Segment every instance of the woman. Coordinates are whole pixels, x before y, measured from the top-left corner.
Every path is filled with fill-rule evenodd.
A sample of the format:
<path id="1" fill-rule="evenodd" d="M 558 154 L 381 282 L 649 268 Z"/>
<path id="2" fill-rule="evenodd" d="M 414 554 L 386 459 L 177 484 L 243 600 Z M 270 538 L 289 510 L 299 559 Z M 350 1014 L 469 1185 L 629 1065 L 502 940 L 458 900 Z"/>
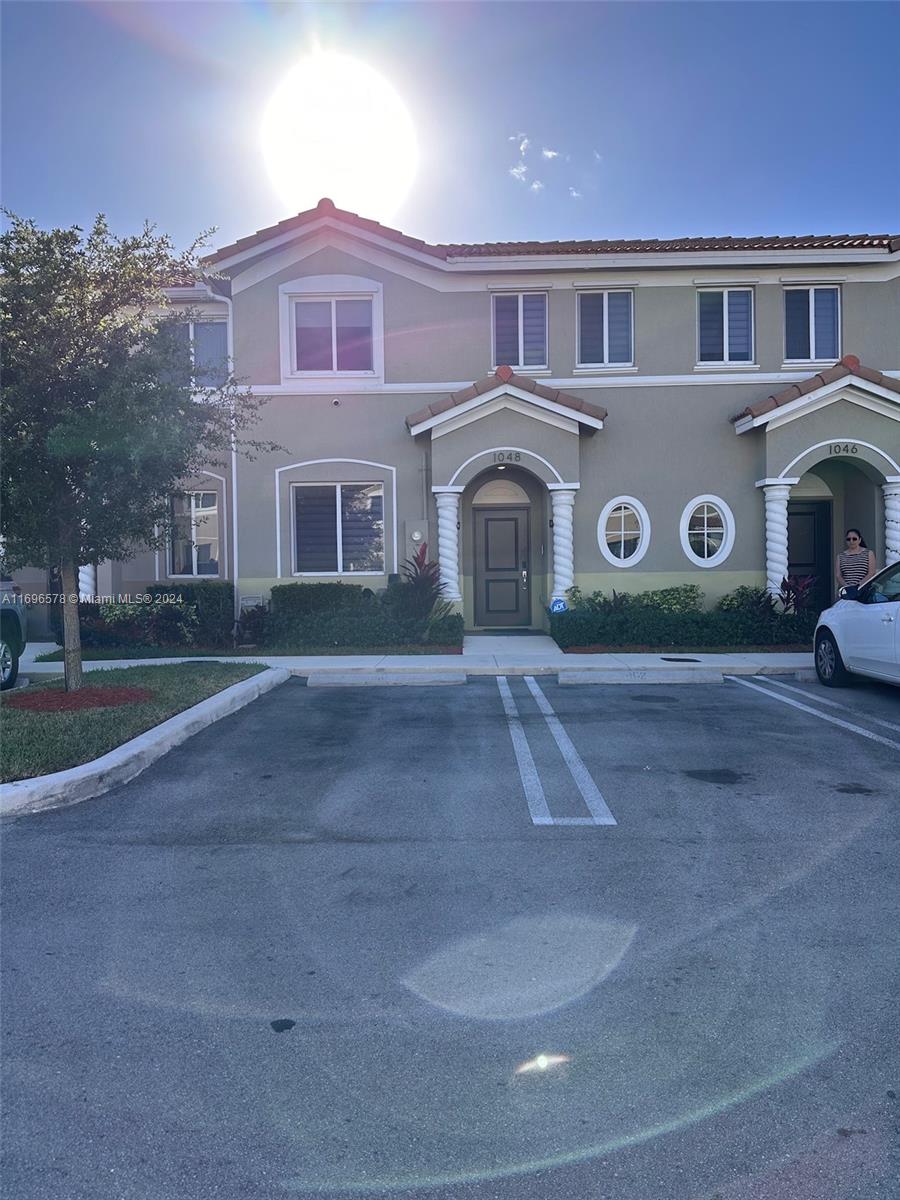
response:
<path id="1" fill-rule="evenodd" d="M 851 528 L 846 531 L 845 548 L 836 558 L 835 567 L 836 580 L 838 589 L 847 586 L 859 586 L 876 572 L 876 562 L 874 553 L 867 548 L 865 541 L 858 529 Z"/>

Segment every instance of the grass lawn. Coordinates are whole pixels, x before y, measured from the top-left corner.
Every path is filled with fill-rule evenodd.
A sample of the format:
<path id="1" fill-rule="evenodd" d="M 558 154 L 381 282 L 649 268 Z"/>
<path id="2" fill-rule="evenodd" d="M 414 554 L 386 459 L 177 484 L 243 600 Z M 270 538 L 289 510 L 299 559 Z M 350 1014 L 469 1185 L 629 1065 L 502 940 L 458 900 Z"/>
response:
<path id="1" fill-rule="evenodd" d="M 91 761 L 137 735 L 214 694 L 265 669 L 257 664 L 231 664 L 210 662 L 125 668 L 86 673 L 85 686 L 92 693 L 125 687 L 144 689 L 152 695 L 135 702 L 69 711 L 37 711 L 14 707 L 17 700 L 40 704 L 43 693 L 65 692 L 61 678 L 5 692 L 0 699 L 2 738 L 0 745 L 0 780 L 6 782 L 43 775 Z M 44 702 L 51 703 L 58 698 L 47 696 Z"/>
<path id="2" fill-rule="evenodd" d="M 462 646 L 419 644 L 406 645 L 377 647 L 369 646 L 262 646 L 249 649 L 215 649 L 176 647 L 155 647 L 87 648 L 82 651 L 83 661 L 105 661 L 188 657 L 241 657 L 256 658 L 272 656 L 360 656 L 451 654 L 462 654 Z M 36 655 L 35 662 L 63 662 L 63 651 L 60 649 Z"/>

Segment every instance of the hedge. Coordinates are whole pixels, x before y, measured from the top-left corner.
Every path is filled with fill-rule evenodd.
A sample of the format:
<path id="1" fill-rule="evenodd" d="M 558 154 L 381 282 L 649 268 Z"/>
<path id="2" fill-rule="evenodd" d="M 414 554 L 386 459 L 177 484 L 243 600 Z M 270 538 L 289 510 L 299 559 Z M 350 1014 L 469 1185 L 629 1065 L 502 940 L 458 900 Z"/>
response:
<path id="1" fill-rule="evenodd" d="M 375 603 L 375 597 L 371 589 L 341 582 L 327 583 L 274 585 L 271 590 L 271 614 L 277 618 L 297 618 L 319 613 L 332 613 L 338 610 L 361 608 Z"/>
<path id="2" fill-rule="evenodd" d="M 298 618 L 279 617 L 272 613 L 266 625 L 265 644 L 270 648 L 310 645 L 321 646 L 386 646 L 422 642 L 425 636 L 425 623 L 421 621 L 402 621 L 395 618 L 375 603 L 365 608 L 339 610 L 332 612 L 320 612 Z"/>
<path id="3" fill-rule="evenodd" d="M 169 646 L 193 645 L 197 642 L 198 623 L 194 606 L 183 603 L 97 603 L 79 602 L 78 607 L 82 645 L 86 647 Z M 62 622 L 57 620 L 54 630 L 57 644 L 63 645 Z"/>
<path id="4" fill-rule="evenodd" d="M 550 614 L 550 633 L 561 648 L 595 645 L 619 646 L 628 645 L 644 645 L 657 647 L 680 646 L 785 645 L 811 642 L 817 616 L 813 610 L 796 614 L 772 613 L 757 613 L 739 610 L 707 612 L 667 612 L 640 604 L 627 606 L 619 611 L 601 612 L 585 608 Z"/>
<path id="5" fill-rule="evenodd" d="M 234 621 L 234 584 L 228 581 L 211 580 L 188 582 L 179 580 L 166 584 L 153 584 L 147 590 L 150 595 L 179 595 L 184 604 L 194 606 L 197 615 L 196 644 L 206 647 L 231 646 Z"/>

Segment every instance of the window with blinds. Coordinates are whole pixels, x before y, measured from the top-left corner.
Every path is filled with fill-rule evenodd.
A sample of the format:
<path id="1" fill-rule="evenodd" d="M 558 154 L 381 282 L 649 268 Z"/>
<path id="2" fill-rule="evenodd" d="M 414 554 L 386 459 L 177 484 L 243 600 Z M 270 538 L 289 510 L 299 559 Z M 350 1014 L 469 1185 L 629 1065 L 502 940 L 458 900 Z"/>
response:
<path id="1" fill-rule="evenodd" d="M 384 549 L 384 501 L 382 484 L 341 483 L 337 484 L 294 485 L 294 498 L 296 573 L 328 575 L 339 574 L 383 574 L 385 570 Z"/>
<path id="2" fill-rule="evenodd" d="M 633 344 L 632 293 L 628 291 L 609 291 L 605 292 L 583 292 L 578 295 L 578 343 L 577 366 L 630 365 L 633 361 Z"/>
<path id="3" fill-rule="evenodd" d="M 516 294 L 498 294 L 493 297 L 493 311 L 494 333 L 493 342 L 494 366 L 507 365 L 514 367 L 544 367 L 548 366 L 547 349 L 547 298 L 545 293 L 520 293 Z"/>
<path id="4" fill-rule="evenodd" d="M 730 363 L 751 362 L 753 357 L 753 294 L 751 289 L 706 289 L 698 292 L 698 363 Z"/>
<path id="5" fill-rule="evenodd" d="M 373 368 L 373 326 L 371 298 L 328 298 L 294 302 L 296 370 L 300 371 L 321 372 L 371 372 Z"/>
<path id="6" fill-rule="evenodd" d="M 784 297 L 785 329 L 785 361 L 827 361 L 839 359 L 839 289 L 835 287 L 823 287 L 803 288 L 785 288 Z"/>

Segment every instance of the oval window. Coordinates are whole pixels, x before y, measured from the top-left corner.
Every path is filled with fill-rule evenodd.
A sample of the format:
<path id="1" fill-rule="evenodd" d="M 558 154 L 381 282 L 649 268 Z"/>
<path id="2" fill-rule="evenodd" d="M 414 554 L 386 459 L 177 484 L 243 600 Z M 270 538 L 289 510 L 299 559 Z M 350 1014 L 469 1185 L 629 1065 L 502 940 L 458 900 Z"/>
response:
<path id="1" fill-rule="evenodd" d="M 691 501 L 686 507 L 682 515 L 680 530 L 682 547 L 689 560 L 702 567 L 713 567 L 724 561 L 730 553 L 734 542 L 734 517 L 728 505 L 716 496 L 700 496 Z"/>
<path id="2" fill-rule="evenodd" d="M 603 555 L 613 566 L 626 567 L 634 565 L 642 559 L 649 545 L 650 523 L 647 509 L 634 497 L 620 496 L 609 502 L 601 513 L 597 528 L 598 544 Z"/>

